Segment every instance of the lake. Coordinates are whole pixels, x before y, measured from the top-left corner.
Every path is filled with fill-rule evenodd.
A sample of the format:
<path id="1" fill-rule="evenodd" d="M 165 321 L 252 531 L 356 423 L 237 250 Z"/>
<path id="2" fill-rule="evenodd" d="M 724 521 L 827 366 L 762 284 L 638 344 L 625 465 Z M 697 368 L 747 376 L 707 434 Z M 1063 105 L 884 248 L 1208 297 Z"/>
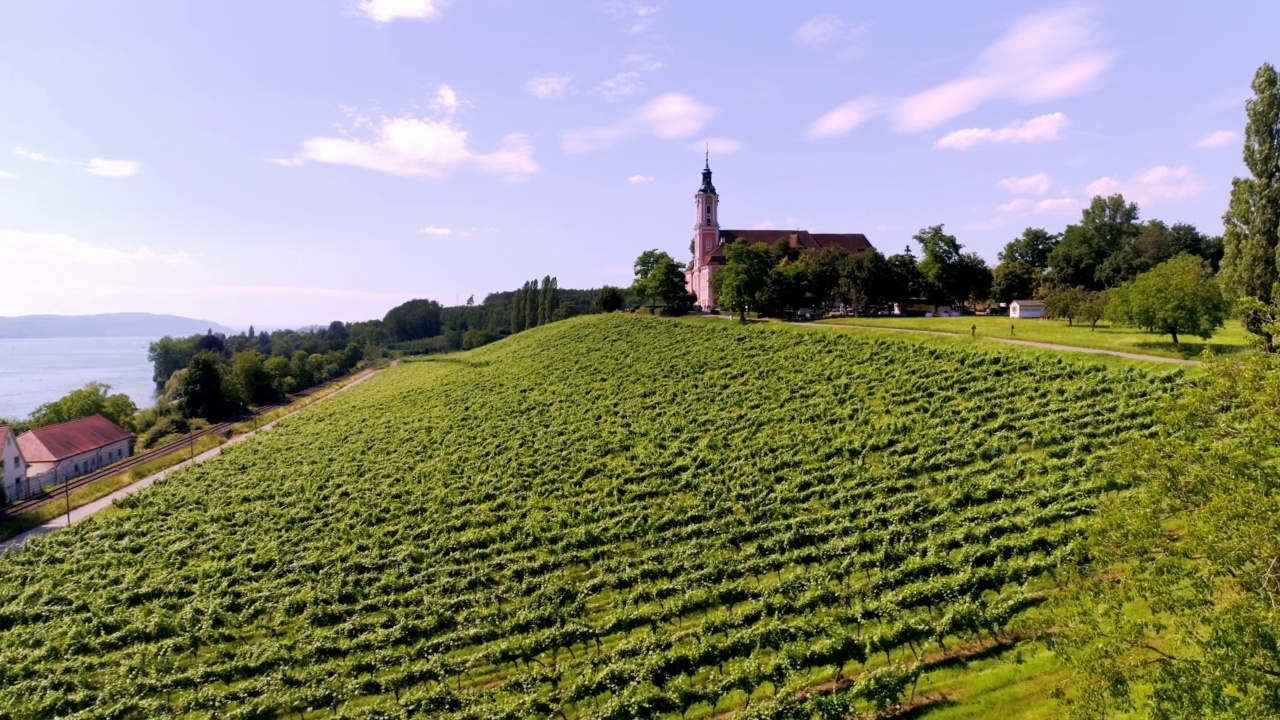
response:
<path id="1" fill-rule="evenodd" d="M 94 380 L 110 385 L 113 393 L 125 393 L 141 408 L 153 405 L 155 387 L 152 381 L 153 368 L 147 356 L 152 338 L 66 338 L 0 339 L 0 417 L 24 418 L 38 406 L 55 400 Z"/>

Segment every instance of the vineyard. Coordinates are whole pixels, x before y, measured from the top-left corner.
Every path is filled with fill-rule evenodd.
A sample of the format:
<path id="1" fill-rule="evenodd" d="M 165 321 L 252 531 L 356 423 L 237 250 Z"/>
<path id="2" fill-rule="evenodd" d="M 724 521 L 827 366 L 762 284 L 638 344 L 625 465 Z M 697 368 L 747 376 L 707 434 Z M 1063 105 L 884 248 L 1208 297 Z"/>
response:
<path id="1" fill-rule="evenodd" d="M 558 322 L 474 351 L 403 364 L 127 501 L 122 512 L 57 533 L 0 560 L 0 718 L 599 718 L 838 718 L 895 705 L 911 696 L 928 654 L 1007 639 L 1011 625 L 1050 591 L 1100 493 L 1115 486 L 1106 462 L 1126 440 L 1150 431 L 1152 405 L 1176 386 L 1178 375 L 853 332 L 613 315 Z"/>

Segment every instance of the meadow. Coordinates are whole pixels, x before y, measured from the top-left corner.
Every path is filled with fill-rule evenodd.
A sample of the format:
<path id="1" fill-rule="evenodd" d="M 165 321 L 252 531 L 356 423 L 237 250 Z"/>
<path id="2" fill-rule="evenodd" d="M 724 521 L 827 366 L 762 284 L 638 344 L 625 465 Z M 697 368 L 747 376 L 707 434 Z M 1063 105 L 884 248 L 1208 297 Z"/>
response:
<path id="1" fill-rule="evenodd" d="M 1076 322 L 1073 326 L 1064 320 L 1036 319 L 1015 319 L 1006 317 L 965 316 L 948 318 L 896 317 L 835 318 L 819 321 L 827 324 L 856 326 L 873 328 L 882 327 L 944 332 L 969 337 L 975 325 L 978 338 L 1007 338 L 1181 359 L 1198 359 L 1206 349 L 1219 356 L 1240 354 L 1250 348 L 1248 336 L 1237 321 L 1231 320 L 1207 341 L 1194 337 L 1182 337 L 1176 347 L 1168 337 L 1142 331 L 1136 328 L 1116 326 L 1103 322 L 1093 329 L 1086 323 Z"/>
<path id="2" fill-rule="evenodd" d="M 1152 409 L 1180 383 L 1181 373 L 898 336 L 813 328 L 611 315 L 556 322 L 470 352 L 407 362 L 121 502 L 121 510 L 33 542 L 0 560 L 0 718 L 392 718 L 834 718 L 913 702 L 952 719 L 1027 702 L 994 696 L 967 715 L 964 695 L 985 683 L 1047 698 L 1001 650 L 1023 648 L 1035 670 L 1053 670 L 1019 623 L 1055 590 L 1059 573 L 1074 562 L 1082 521 L 1117 483 L 1107 465 L 1126 441 L 1152 433 Z M 968 658 L 985 675 L 965 684 Z M 950 700 L 927 691 L 951 687 Z"/>

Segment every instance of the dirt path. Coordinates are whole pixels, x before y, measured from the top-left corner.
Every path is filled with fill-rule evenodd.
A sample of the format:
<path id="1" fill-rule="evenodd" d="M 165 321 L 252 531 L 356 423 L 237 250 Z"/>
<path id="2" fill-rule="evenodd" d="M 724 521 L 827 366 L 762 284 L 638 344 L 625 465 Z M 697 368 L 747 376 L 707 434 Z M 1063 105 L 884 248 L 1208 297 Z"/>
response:
<path id="1" fill-rule="evenodd" d="M 64 514 L 39 526 L 35 527 L 0 544 L 0 554 L 19 548 L 28 540 L 80 522 L 109 507 L 117 500 L 143 490 L 172 473 L 192 464 L 202 462 L 220 454 L 225 447 L 241 442 L 259 433 L 270 430 L 279 422 L 306 408 L 340 394 L 364 382 L 382 370 L 374 370 L 335 391 L 301 407 L 257 429 L 236 437 L 195 457 L 137 481 L 94 501 L 74 509 L 68 514 Z"/>
<path id="2" fill-rule="evenodd" d="M 1113 356 L 1127 359 L 1190 366 L 1200 365 L 1200 361 L 1171 358 L 1118 351 L 1014 339 L 985 336 L 982 338 L 1002 343 L 1056 351 Z M 865 325 L 842 325 L 811 322 L 795 323 L 795 324 L 814 327 L 861 330 L 876 332 L 893 332 L 939 336 L 953 338 L 962 338 L 963 334 L 939 331 L 901 328 L 881 327 Z"/>

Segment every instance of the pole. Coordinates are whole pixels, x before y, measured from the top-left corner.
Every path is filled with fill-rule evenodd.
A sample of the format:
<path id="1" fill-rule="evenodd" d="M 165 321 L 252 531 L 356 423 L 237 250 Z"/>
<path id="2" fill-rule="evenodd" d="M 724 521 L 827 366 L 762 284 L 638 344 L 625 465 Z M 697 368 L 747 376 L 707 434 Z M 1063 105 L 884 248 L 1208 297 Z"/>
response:
<path id="1" fill-rule="evenodd" d="M 69 500 L 69 489 L 70 479 L 64 485 L 64 496 L 66 504 L 66 526 L 70 527 L 71 523 L 70 512 L 71 510 Z"/>

